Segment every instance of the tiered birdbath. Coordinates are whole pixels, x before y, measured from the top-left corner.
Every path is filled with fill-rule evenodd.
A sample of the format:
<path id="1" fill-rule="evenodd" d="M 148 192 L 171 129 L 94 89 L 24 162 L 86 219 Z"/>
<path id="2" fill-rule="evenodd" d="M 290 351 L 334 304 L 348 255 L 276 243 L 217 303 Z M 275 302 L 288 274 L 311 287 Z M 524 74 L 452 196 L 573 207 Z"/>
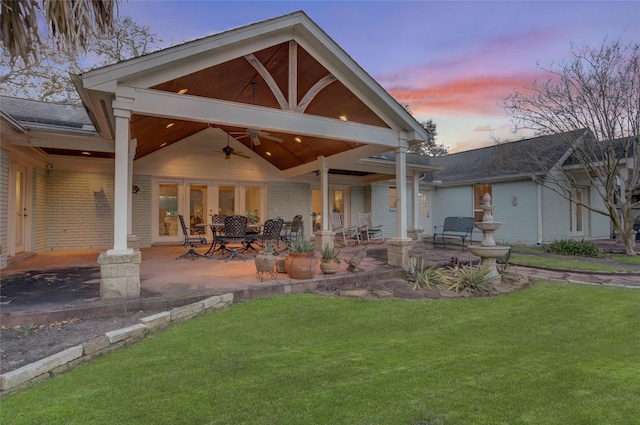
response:
<path id="1" fill-rule="evenodd" d="M 510 251 L 510 246 L 497 246 L 494 239 L 493 232 L 501 226 L 501 222 L 494 222 L 492 214 L 493 206 L 491 203 L 491 197 L 488 193 L 483 196 L 484 203 L 480 207 L 484 212 L 483 217 L 481 222 L 476 222 L 474 226 L 483 232 L 483 238 L 480 245 L 469 245 L 468 249 L 472 254 L 481 258 L 480 264 L 489 268 L 488 279 L 495 283 L 499 283 L 501 279 L 500 275 L 497 270 L 496 263 L 497 259 L 506 255 Z"/>

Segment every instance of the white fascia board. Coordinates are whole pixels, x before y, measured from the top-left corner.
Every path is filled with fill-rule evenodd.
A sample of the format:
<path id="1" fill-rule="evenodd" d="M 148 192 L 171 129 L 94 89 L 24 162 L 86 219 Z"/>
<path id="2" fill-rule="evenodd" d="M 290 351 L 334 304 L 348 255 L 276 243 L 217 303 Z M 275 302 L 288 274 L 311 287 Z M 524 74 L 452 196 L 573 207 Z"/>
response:
<path id="1" fill-rule="evenodd" d="M 11 144 L 18 146 L 26 146 L 43 148 L 62 149 L 82 151 L 107 152 L 111 153 L 115 152 L 115 146 L 113 141 L 109 141 L 98 137 L 90 138 L 58 137 L 35 137 L 28 140 L 29 141 L 15 142 Z"/>
<path id="2" fill-rule="evenodd" d="M 322 117 L 249 105 L 194 96 L 182 95 L 146 89 L 136 89 L 133 112 L 145 115 L 163 117 L 207 123 L 213 123 L 243 127 L 253 127 L 278 132 L 294 133 L 304 136 L 310 136 L 385 146 L 387 152 L 390 148 L 399 147 L 401 133 L 390 129 L 330 119 Z"/>
<path id="3" fill-rule="evenodd" d="M 27 133 L 28 129 L 24 126 L 14 119 L 9 115 L 2 111 L 0 111 L 0 119 L 5 122 L 12 128 L 16 131 L 22 133 Z"/>
<path id="4" fill-rule="evenodd" d="M 214 50 L 249 40 L 259 49 L 268 47 L 291 39 L 291 28 L 302 21 L 288 16 L 281 20 L 276 19 L 231 30 L 200 39 L 111 65 L 86 72 L 82 75 L 85 88 L 93 88 L 109 81 L 121 81 L 128 80 L 145 73 L 153 74 L 154 69 L 166 69 L 169 63 L 173 67 L 180 62 L 201 55 L 199 59 L 186 67 L 191 71 L 186 71 L 182 68 L 174 74 L 164 74 L 167 76 L 161 82 L 169 80 L 220 63 Z M 224 60 L 238 58 L 238 54 Z"/>
<path id="5" fill-rule="evenodd" d="M 133 71 L 132 76 L 120 79 L 123 84 L 143 88 L 147 88 L 191 74 L 244 56 L 288 41 L 292 37 L 287 33 L 282 32 L 269 34 L 248 41 L 244 40 L 240 43 L 218 47 L 215 51 L 208 50 L 195 55 L 190 53 L 183 57 L 171 58 L 169 62 L 141 71 Z"/>

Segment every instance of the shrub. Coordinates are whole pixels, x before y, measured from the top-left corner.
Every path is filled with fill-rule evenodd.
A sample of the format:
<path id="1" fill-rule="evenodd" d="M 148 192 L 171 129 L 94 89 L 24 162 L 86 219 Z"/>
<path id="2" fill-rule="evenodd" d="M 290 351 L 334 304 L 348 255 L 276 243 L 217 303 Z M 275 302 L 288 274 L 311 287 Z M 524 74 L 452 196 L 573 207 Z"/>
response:
<path id="1" fill-rule="evenodd" d="M 571 256 L 600 257 L 600 250 L 594 243 L 583 241 L 585 240 L 577 241 L 568 239 L 566 240 L 555 241 L 546 247 L 545 248 L 545 252 L 562 255 Z"/>
<path id="2" fill-rule="evenodd" d="M 466 290 L 473 291 L 482 294 L 488 294 L 492 288 L 492 283 L 488 276 L 490 269 L 486 266 L 480 266 L 476 267 L 472 266 L 463 266 L 458 269 L 455 277 L 453 278 L 448 286 L 452 291 L 459 292 Z"/>
<path id="3" fill-rule="evenodd" d="M 425 269 L 421 265 L 421 270 L 416 273 L 413 288 L 414 290 L 423 289 L 431 289 L 432 287 L 442 285 L 447 287 L 450 285 L 453 278 L 445 274 L 442 269 L 435 265 Z"/>

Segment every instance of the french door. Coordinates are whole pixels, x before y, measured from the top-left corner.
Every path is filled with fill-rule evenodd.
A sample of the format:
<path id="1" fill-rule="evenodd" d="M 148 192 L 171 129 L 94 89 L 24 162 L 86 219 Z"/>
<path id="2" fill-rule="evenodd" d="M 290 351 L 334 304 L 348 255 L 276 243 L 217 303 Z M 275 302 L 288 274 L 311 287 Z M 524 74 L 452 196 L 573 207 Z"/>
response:
<path id="1" fill-rule="evenodd" d="M 200 224 L 210 223 L 213 215 L 246 215 L 250 222 L 258 223 L 262 221 L 266 211 L 265 191 L 262 184 L 218 184 L 214 182 L 176 179 L 155 179 L 153 187 L 153 208 L 155 217 L 152 222 L 153 243 L 173 243 L 182 242 L 184 237 L 178 217 L 182 215 L 187 227 L 193 228 Z M 211 229 L 206 229 L 209 234 Z"/>
<path id="2" fill-rule="evenodd" d="M 583 187 L 579 187 L 574 190 L 573 196 L 576 202 L 570 201 L 570 231 L 572 236 L 577 237 L 585 236 L 585 230 L 587 219 L 587 209 L 581 204 L 587 202 L 587 188 Z"/>
<path id="3" fill-rule="evenodd" d="M 28 177 L 27 168 L 23 165 L 13 162 L 10 168 L 10 208 L 11 214 L 9 218 L 9 255 L 15 255 L 27 251 L 29 248 L 28 244 L 29 226 L 29 213 L 30 206 L 29 202 L 30 184 Z"/>
<path id="4" fill-rule="evenodd" d="M 418 213 L 419 211 L 418 223 L 419 227 L 425 230 L 425 234 L 432 234 L 432 221 L 430 209 L 431 199 L 431 191 L 419 191 L 418 196 Z"/>

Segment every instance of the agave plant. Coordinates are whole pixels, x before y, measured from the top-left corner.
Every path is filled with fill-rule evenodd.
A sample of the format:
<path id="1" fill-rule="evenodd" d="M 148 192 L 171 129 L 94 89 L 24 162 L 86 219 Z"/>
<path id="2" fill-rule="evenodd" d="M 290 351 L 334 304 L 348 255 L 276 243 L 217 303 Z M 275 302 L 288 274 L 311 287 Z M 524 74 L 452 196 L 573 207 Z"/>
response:
<path id="1" fill-rule="evenodd" d="M 297 238 L 299 239 L 294 240 L 289 251 L 289 252 L 294 253 L 313 253 L 315 250 L 315 246 L 313 242 L 309 239 L 301 238 Z"/>
<path id="2" fill-rule="evenodd" d="M 482 294 L 488 294 L 492 288 L 492 282 L 488 277 L 490 270 L 486 265 L 481 265 L 477 267 L 471 266 L 463 266 L 459 268 L 456 274 L 456 277 L 452 278 L 451 282 L 448 286 L 452 291 L 459 292 L 466 290 L 474 291 Z"/>

